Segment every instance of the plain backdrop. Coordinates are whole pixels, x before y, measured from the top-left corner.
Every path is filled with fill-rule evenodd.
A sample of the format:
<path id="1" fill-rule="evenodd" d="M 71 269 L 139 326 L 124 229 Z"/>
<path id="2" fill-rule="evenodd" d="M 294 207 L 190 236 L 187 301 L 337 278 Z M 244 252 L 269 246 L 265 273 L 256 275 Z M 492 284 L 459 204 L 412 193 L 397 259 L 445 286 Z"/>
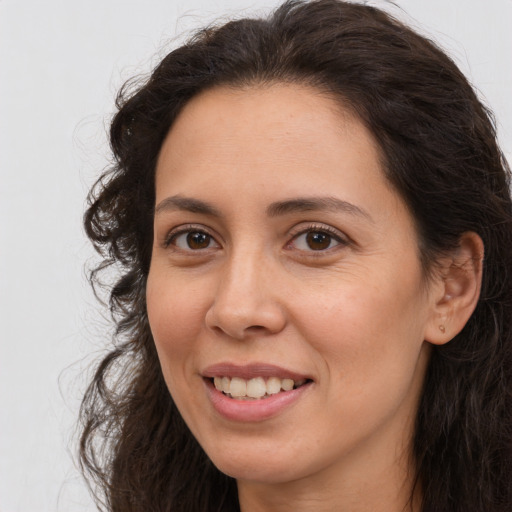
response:
<path id="1" fill-rule="evenodd" d="M 96 261 L 81 226 L 86 194 L 94 179 L 108 163 L 108 146 L 105 133 L 113 111 L 115 92 L 126 79 L 149 70 L 187 32 L 220 17 L 267 12 L 276 0 L 46 0 L 0 0 L 0 512 L 90 512 L 95 509 L 73 461 L 76 446 L 75 425 L 80 399 L 90 374 L 90 365 L 108 344 L 110 328 L 107 314 L 97 305 L 86 279 L 85 269 Z M 510 160 L 512 148 L 512 59 L 512 0 L 396 0 L 396 8 L 383 1 L 367 2 L 386 7 L 431 37 L 449 52 L 477 88 L 483 101 L 496 112 L 501 143 Z"/>

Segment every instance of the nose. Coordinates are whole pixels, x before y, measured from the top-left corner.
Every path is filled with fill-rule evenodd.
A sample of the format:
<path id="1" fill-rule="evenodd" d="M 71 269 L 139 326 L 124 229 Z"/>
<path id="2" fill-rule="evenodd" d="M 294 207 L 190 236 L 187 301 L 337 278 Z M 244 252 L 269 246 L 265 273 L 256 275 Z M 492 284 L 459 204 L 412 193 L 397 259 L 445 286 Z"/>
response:
<path id="1" fill-rule="evenodd" d="M 208 328 L 218 334 L 223 334 L 238 340 L 243 340 L 251 336 L 264 336 L 278 333 L 284 328 L 286 321 L 284 306 L 279 298 L 280 292 L 277 285 L 276 270 L 260 256 L 246 252 L 243 254 L 233 255 L 219 274 L 217 289 L 211 305 L 206 314 L 205 320 Z"/>

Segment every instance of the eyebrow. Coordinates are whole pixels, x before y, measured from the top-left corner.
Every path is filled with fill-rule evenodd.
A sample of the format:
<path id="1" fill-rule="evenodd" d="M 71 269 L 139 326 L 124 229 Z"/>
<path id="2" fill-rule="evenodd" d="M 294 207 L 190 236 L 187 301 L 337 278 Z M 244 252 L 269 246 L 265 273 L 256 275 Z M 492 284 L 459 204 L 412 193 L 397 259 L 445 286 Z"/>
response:
<path id="1" fill-rule="evenodd" d="M 201 214 L 216 217 L 221 217 L 222 215 L 219 210 L 212 205 L 204 201 L 179 195 L 174 195 L 163 200 L 155 207 L 155 215 L 165 211 L 174 211 L 178 210 Z"/>
<path id="2" fill-rule="evenodd" d="M 369 213 L 365 210 L 349 202 L 333 197 L 303 197 L 272 203 L 267 209 L 267 215 L 271 217 L 310 211 L 321 211 L 342 212 L 365 218 L 370 221 L 373 221 Z"/>
<path id="3" fill-rule="evenodd" d="M 323 211 L 342 212 L 361 217 L 373 222 L 373 220 L 368 212 L 361 208 L 349 202 L 333 197 L 301 197 L 297 198 L 275 202 L 269 205 L 266 212 L 269 217 L 274 217 L 310 211 Z M 178 195 L 174 195 L 163 200 L 155 207 L 155 214 L 167 211 L 186 211 L 221 218 L 222 214 L 218 209 L 209 203 L 202 200 Z"/>

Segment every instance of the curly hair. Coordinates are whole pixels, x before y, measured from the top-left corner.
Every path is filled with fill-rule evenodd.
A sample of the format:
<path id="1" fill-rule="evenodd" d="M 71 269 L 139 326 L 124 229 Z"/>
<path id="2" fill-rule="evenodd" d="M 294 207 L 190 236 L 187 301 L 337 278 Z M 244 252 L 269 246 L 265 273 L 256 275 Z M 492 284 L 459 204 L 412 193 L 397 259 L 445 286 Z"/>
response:
<path id="1" fill-rule="evenodd" d="M 277 82 L 307 84 L 328 93 L 354 112 L 374 136 L 382 152 L 384 173 L 415 217 L 423 267 L 428 275 L 440 254 L 456 247 L 463 232 L 475 231 L 486 245 L 482 289 L 476 310 L 460 334 L 445 345 L 433 347 L 417 415 L 414 437 L 416 484 L 422 487 L 422 512 L 502 512 L 512 510 L 512 203 L 510 193 L 510 170 L 498 146 L 492 114 L 481 103 L 461 71 L 437 46 L 390 16 L 374 7 L 337 0 L 288 1 L 264 19 L 241 19 L 201 30 L 182 46 L 167 55 L 144 83 L 120 90 L 110 135 L 115 162 L 92 189 L 85 217 L 85 231 L 104 260 L 90 277 L 96 283 L 103 269 L 116 264 L 122 273 L 110 291 L 110 308 L 117 327 L 113 347 L 99 365 L 82 403 L 81 465 L 95 489 L 98 506 L 114 512 L 156 511 L 191 512 L 239 511 L 236 482 L 215 468 L 185 425 L 165 385 L 148 322 L 144 292 L 150 264 L 155 194 L 155 166 L 163 140 L 183 106 L 199 92 L 222 85 L 238 87 Z"/>

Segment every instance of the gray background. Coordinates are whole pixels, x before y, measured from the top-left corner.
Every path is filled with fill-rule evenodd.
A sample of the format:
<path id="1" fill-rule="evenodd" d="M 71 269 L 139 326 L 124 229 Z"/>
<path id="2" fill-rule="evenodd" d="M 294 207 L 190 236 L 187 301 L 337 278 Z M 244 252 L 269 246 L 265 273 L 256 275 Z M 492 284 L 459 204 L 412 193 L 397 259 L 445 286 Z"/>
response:
<path id="1" fill-rule="evenodd" d="M 81 396 L 90 372 L 90 363 L 102 353 L 110 328 L 108 319 L 94 299 L 85 278 L 85 266 L 94 263 L 94 255 L 82 231 L 81 220 L 88 188 L 109 159 L 105 133 L 113 107 L 115 92 L 128 77 L 148 71 L 163 53 L 171 38 L 225 14 L 262 12 L 278 2 L 250 0 L 73 0 L 0 0 L 0 512 L 87 511 L 95 510 L 71 458 L 75 448 L 75 423 Z M 482 98 L 496 113 L 502 146 L 509 158 L 512 151 L 512 68 L 510 64 L 512 52 L 512 0 L 396 0 L 408 15 L 380 0 L 368 3 L 385 6 L 435 39 L 448 50 L 480 92 Z"/>

